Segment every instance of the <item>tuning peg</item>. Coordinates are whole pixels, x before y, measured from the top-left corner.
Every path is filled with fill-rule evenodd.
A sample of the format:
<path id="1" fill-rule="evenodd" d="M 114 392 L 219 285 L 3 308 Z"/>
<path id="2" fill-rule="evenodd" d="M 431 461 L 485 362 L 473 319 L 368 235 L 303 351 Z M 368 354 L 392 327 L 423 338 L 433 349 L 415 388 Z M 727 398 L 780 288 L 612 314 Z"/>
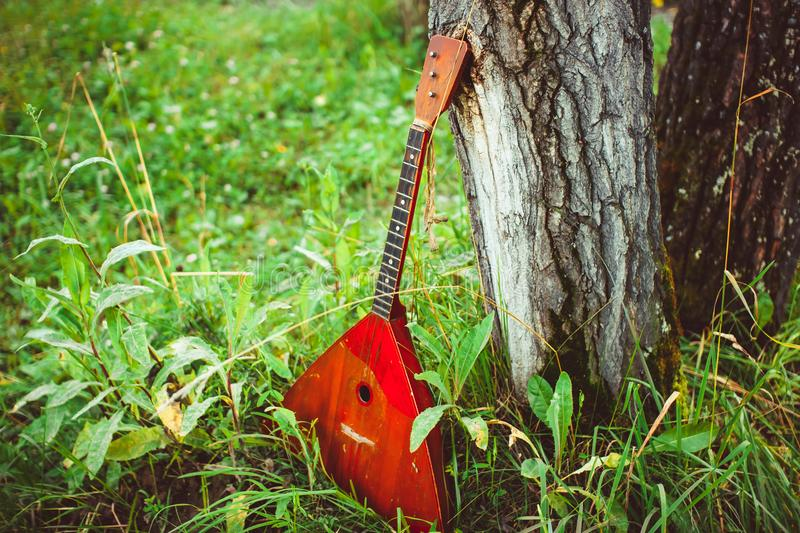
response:
<path id="1" fill-rule="evenodd" d="M 428 96 L 434 98 L 436 94 L 432 91 L 429 91 L 428 94 Z"/>
<path id="2" fill-rule="evenodd" d="M 435 51 L 431 51 L 429 55 L 430 55 L 430 57 L 434 58 L 438 56 L 438 53 Z"/>
<path id="3" fill-rule="evenodd" d="M 429 77 L 433 78 L 437 77 L 435 76 L 437 75 L 435 71 L 430 71 L 429 73 Z"/>

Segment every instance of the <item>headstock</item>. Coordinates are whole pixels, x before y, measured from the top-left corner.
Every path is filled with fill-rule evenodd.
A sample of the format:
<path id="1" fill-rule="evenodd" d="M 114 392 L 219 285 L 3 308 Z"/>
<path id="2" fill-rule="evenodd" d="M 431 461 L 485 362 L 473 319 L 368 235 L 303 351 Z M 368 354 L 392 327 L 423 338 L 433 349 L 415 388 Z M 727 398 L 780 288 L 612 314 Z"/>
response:
<path id="1" fill-rule="evenodd" d="M 454 88 L 459 78 L 469 47 L 468 42 L 439 35 L 435 35 L 430 40 L 416 97 L 416 120 L 421 122 L 427 126 L 433 127 L 440 114 L 448 106 Z"/>

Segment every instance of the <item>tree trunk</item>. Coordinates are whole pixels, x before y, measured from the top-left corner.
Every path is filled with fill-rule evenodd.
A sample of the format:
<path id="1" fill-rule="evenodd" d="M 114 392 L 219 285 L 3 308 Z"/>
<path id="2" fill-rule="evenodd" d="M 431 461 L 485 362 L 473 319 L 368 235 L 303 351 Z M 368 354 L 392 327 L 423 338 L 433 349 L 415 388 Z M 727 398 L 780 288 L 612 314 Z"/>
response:
<path id="1" fill-rule="evenodd" d="M 528 325 L 557 349 L 561 366 L 588 391 L 589 384 L 599 387 L 592 396 L 618 392 L 625 375 L 642 376 L 644 361 L 659 388 L 671 390 L 679 359 L 671 280 L 662 243 L 653 133 L 652 58 L 648 1 L 611 0 L 590 5 L 583 2 L 475 0 L 466 35 L 475 57 L 463 90 L 456 96 L 450 118 L 470 209 L 480 271 L 487 295 Z M 523 396 L 530 375 L 557 370 L 552 351 L 529 330 L 501 312 L 515 390 Z M 433 0 L 428 20 L 432 32 L 461 37 L 472 0 Z"/>
<path id="2" fill-rule="evenodd" d="M 710 322 L 723 275 L 732 149 L 746 37 L 749 0 L 685 0 L 676 18 L 667 66 L 661 75 L 657 115 L 660 184 L 667 248 L 672 258 L 681 319 L 687 327 L 698 331 Z M 769 94 L 745 104 L 741 111 L 733 194 L 733 218 L 728 269 L 742 282 L 749 282 L 771 261 L 776 262 L 762 280 L 775 303 L 775 322 L 782 321 L 800 250 L 800 86 L 800 0 L 761 0 L 755 2 L 743 93 L 745 98 L 774 87 L 793 95 Z"/>

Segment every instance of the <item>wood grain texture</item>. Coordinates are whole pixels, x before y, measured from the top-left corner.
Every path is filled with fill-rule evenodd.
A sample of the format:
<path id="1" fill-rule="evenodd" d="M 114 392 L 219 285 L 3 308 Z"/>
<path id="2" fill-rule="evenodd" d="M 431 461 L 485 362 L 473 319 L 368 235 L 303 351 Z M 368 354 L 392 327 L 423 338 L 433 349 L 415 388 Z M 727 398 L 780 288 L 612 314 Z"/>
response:
<path id="1" fill-rule="evenodd" d="M 475 58 L 463 90 L 453 101 L 451 120 L 470 209 L 480 270 L 488 294 L 558 347 L 561 363 L 577 381 L 584 380 L 618 392 L 625 374 L 641 375 L 644 360 L 661 389 L 671 389 L 677 358 L 677 336 L 669 271 L 662 245 L 653 135 L 652 54 L 649 30 L 649 3 L 619 0 L 589 3 L 577 2 L 475 0 L 467 35 Z M 524 327 L 509 319 L 504 332 L 510 355 L 515 389 L 523 396 L 528 378 L 535 373 L 555 370 L 553 353 Z M 431 32 L 460 36 L 472 0 L 433 0 L 429 17 Z M 635 353 L 637 338 L 643 351 Z"/>

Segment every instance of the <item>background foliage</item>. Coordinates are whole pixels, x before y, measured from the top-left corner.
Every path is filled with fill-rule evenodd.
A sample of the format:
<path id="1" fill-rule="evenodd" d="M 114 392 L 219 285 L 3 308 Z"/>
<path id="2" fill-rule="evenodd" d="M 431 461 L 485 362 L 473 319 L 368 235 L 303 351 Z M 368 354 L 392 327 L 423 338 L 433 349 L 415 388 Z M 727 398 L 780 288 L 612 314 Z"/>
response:
<path id="1" fill-rule="evenodd" d="M 424 28 L 403 22 L 395 3 L 331 1 L 314 3 L 118 2 L 13 2 L 0 5 L 0 127 L 0 171 L 3 286 L 0 380 L 0 514 L 8 528 L 127 526 L 144 530 L 201 529 L 403 529 L 402 516 L 389 524 L 330 483 L 320 467 L 315 446 L 287 448 L 285 437 L 298 431 L 292 414 L 279 408 L 282 393 L 319 353 L 368 309 L 404 130 L 412 119 L 414 88 L 425 43 Z M 730 316 L 728 336 L 684 339 L 684 381 L 675 384 L 681 396 L 662 399 L 647 382 L 631 382 L 617 401 L 612 422 L 594 427 L 566 373 L 554 383 L 531 379 L 527 408 L 510 399 L 504 355 L 487 346 L 490 308 L 481 301 L 463 193 L 446 121 L 436 132 L 436 211 L 449 219 L 432 227 L 436 246 L 431 246 L 419 210 L 407 273 L 407 303 L 427 380 L 442 405 L 418 421 L 419 433 L 442 417 L 459 527 L 464 530 L 591 527 L 689 530 L 700 526 L 739 530 L 757 524 L 784 530 L 798 518 L 797 368 L 800 327 L 795 309 L 777 337 L 784 345 L 751 337 L 748 316 Z M 668 19 L 653 20 L 657 67 L 663 64 L 669 42 Z M 642 407 L 646 400 L 663 409 L 660 419 Z M 110 140 L 114 157 L 103 147 L 103 134 Z"/>

